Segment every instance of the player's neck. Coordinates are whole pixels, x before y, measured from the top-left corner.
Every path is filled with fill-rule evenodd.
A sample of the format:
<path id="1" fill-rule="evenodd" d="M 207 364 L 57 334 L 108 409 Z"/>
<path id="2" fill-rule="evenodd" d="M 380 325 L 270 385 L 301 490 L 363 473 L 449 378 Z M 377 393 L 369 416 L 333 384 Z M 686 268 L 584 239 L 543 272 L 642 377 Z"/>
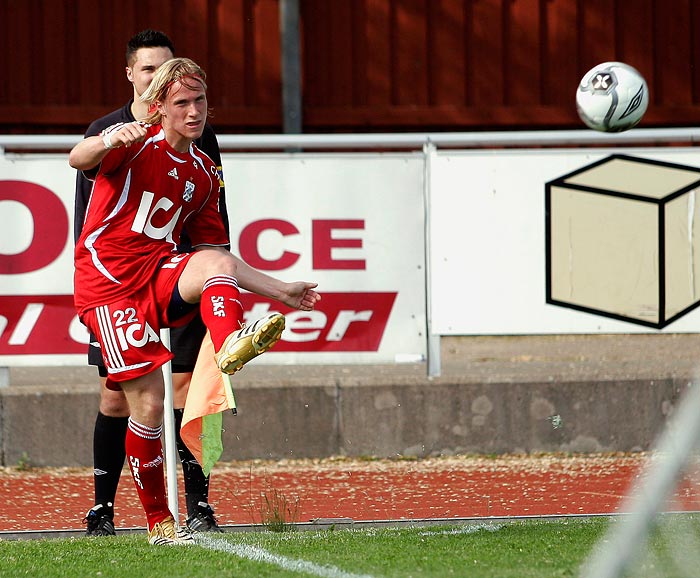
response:
<path id="1" fill-rule="evenodd" d="M 188 151 L 190 146 L 194 141 L 192 139 L 185 137 L 180 133 L 164 126 L 163 127 L 165 134 L 165 140 L 176 152 L 184 153 Z"/>
<path id="2" fill-rule="evenodd" d="M 143 103 L 138 95 L 134 94 L 133 101 L 131 105 L 131 112 L 135 120 L 141 120 L 145 119 L 148 114 L 148 108 L 147 104 Z"/>

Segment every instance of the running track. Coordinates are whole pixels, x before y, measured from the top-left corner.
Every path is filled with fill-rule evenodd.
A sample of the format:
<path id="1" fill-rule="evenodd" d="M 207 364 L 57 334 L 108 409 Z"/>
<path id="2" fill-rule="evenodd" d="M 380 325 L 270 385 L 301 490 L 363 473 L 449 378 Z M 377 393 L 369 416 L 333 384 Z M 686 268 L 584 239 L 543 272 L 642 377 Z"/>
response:
<path id="1" fill-rule="evenodd" d="M 453 457 L 416 460 L 368 460 L 334 459 L 267 462 L 255 461 L 216 465 L 211 478 L 210 500 L 222 525 L 260 523 L 266 511 L 266 499 L 289 510 L 288 520 L 302 522 L 323 518 L 351 518 L 356 521 L 411 520 L 484 517 L 612 514 L 621 512 L 621 503 L 626 493 L 641 475 L 649 454 L 616 454 L 612 455 L 572 456 L 546 455 L 541 456 Z M 83 528 L 82 519 L 92 504 L 92 471 L 87 469 L 41 469 L 20 471 L 16 468 L 3 468 L 0 472 L 0 532 L 48 530 L 79 530 Z M 143 528 L 145 520 L 129 474 L 125 469 L 117 498 L 115 522 L 118 528 Z M 700 490 L 691 480 L 685 480 L 667 506 L 668 511 L 699 510 Z M 179 499 L 181 515 L 185 506 L 182 489 Z"/>

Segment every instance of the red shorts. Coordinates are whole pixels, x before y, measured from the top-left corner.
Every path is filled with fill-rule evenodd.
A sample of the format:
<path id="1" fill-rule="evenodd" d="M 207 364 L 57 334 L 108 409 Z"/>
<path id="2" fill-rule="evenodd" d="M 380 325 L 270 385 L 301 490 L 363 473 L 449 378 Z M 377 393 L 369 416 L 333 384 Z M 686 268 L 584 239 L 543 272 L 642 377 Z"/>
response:
<path id="1" fill-rule="evenodd" d="M 99 342 L 109 381 L 119 382 L 134 379 L 150 373 L 173 358 L 172 352 L 161 342 L 160 328 L 186 324 L 196 313 L 196 309 L 172 322 L 167 317 L 167 312 L 176 284 L 192 254 L 176 254 L 161 264 L 152 281 L 133 294 L 106 305 L 99 306 L 84 312 L 81 320 L 95 336 Z"/>

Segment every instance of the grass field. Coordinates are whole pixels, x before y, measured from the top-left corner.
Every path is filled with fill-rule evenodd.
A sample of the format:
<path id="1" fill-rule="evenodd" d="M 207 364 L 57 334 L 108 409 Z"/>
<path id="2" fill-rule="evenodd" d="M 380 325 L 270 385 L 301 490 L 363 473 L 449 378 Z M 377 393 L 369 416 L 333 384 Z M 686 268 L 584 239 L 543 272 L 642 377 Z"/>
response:
<path id="1" fill-rule="evenodd" d="M 130 534 L 109 538 L 84 538 L 25 540 L 0 540 L 0 577 L 80 578 L 84 577 L 121 578 L 125 576 L 161 578 L 250 578 L 306 576 L 329 578 L 439 578 L 452 577 L 485 578 L 554 578 L 579 576 L 582 564 L 612 522 L 607 517 L 529 520 L 395 528 L 342 529 L 317 531 L 283 531 L 230 532 L 216 535 L 197 535 L 197 544 L 185 547 L 149 547 L 144 534 Z M 623 578 L 680 578 L 697 577 L 700 566 L 700 516 L 696 514 L 664 515 L 653 531 L 647 547 L 635 558 L 635 566 L 627 571 Z"/>
<path id="2" fill-rule="evenodd" d="M 197 545 L 188 547 L 154 547 L 148 545 L 144 535 L 124 535 L 113 538 L 85 538 L 0 541 L 0 577 L 34 576 L 44 578 L 59 577 L 175 577 L 202 578 L 212 576 L 246 578 L 301 576 L 319 576 L 328 578 L 391 577 L 445 577 L 449 576 L 519 578 L 576 576 L 583 560 L 607 526 L 607 518 L 539 522 L 531 521 L 502 523 L 379 529 L 269 532 L 232 532 L 221 535 L 199 535 Z"/>

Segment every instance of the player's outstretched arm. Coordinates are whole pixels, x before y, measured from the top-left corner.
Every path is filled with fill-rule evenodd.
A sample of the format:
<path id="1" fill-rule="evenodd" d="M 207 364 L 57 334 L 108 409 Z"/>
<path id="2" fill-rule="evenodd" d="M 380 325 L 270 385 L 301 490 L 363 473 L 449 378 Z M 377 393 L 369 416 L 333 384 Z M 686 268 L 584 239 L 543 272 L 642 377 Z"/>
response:
<path id="1" fill-rule="evenodd" d="M 263 296 L 273 298 L 290 307 L 306 311 L 314 310 L 315 304 L 322 298 L 315 290 L 318 284 L 302 281 L 287 283 L 256 270 L 234 255 L 237 265 L 236 276 L 240 287 L 247 290 Z"/>

